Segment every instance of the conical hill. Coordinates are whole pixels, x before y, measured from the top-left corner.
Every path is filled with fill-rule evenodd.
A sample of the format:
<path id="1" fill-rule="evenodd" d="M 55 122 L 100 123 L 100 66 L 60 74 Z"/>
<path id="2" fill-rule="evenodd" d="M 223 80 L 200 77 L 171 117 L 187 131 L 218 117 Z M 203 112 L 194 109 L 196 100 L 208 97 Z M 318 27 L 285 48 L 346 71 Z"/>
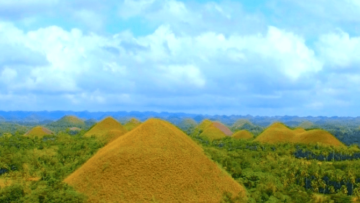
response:
<path id="1" fill-rule="evenodd" d="M 205 137 L 210 140 L 220 139 L 231 135 L 232 133 L 230 129 L 221 123 L 219 122 L 214 122 L 207 119 L 205 119 L 196 127 L 192 134 L 194 135 L 192 136 L 197 136 L 197 135 Z"/>
<path id="2" fill-rule="evenodd" d="M 263 133 L 256 137 L 255 141 L 257 141 L 267 143 L 275 143 L 288 142 L 292 142 L 294 137 L 295 137 L 295 133 L 290 129 L 282 123 L 278 122 L 271 124 Z"/>
<path id="3" fill-rule="evenodd" d="M 215 163 L 205 156 L 203 150 L 190 138 L 180 130 L 168 122 L 153 118 L 146 121 L 136 128 L 107 145 L 101 149 L 81 167 L 65 179 L 65 182 L 72 186 L 77 190 L 86 194 L 89 198 L 89 202 L 149 202 L 153 201 L 158 202 L 220 202 L 224 192 L 229 192 L 234 195 L 239 194 L 245 197 L 245 189 L 235 181 L 225 172 L 219 168 Z"/>
<path id="4" fill-rule="evenodd" d="M 42 126 L 37 126 L 33 128 L 24 134 L 24 136 L 33 137 L 38 137 L 40 138 L 46 135 L 50 135 L 54 133 L 50 130 Z"/>
<path id="5" fill-rule="evenodd" d="M 231 130 L 226 126 L 223 124 L 219 122 L 213 122 L 213 125 L 224 133 L 225 135 L 230 136 L 233 134 Z"/>
<path id="6" fill-rule="evenodd" d="M 89 131 L 84 134 L 85 137 L 95 136 L 96 137 L 100 140 L 106 143 L 108 143 L 114 140 L 120 136 L 126 133 L 128 131 L 121 124 L 111 117 L 107 117 L 100 122 L 96 124 Z M 116 130 L 116 133 L 113 131 Z"/>
<path id="7" fill-rule="evenodd" d="M 130 120 L 126 122 L 124 126 L 127 131 L 130 131 L 141 124 L 141 123 L 138 119 L 134 118 L 131 118 Z"/>
<path id="8" fill-rule="evenodd" d="M 254 125 L 247 119 L 239 119 L 230 127 L 235 130 L 237 129 L 241 129 L 245 126 L 253 127 Z"/>
<path id="9" fill-rule="evenodd" d="M 49 126 L 64 127 L 77 127 L 81 128 L 85 127 L 85 122 L 77 117 L 75 116 L 71 116 L 65 116 L 60 119 L 59 120 L 54 122 L 48 125 L 51 125 Z"/>
<path id="10" fill-rule="evenodd" d="M 252 139 L 254 137 L 253 134 L 252 135 L 249 131 L 245 130 L 241 130 L 236 132 L 230 137 L 233 137 L 235 139 Z"/>
<path id="11" fill-rule="evenodd" d="M 218 139 L 220 139 L 228 136 L 222 131 L 214 125 L 212 123 L 210 126 L 206 127 L 202 133 L 201 132 L 200 136 L 205 137 L 211 141 Z"/>
<path id="12" fill-rule="evenodd" d="M 319 143 L 324 145 L 335 146 L 346 146 L 335 137 L 328 132 L 324 130 L 318 129 L 313 129 L 315 130 L 310 130 L 302 133 L 295 137 L 294 140 L 295 143 L 302 143 L 307 144 L 314 143 Z"/>

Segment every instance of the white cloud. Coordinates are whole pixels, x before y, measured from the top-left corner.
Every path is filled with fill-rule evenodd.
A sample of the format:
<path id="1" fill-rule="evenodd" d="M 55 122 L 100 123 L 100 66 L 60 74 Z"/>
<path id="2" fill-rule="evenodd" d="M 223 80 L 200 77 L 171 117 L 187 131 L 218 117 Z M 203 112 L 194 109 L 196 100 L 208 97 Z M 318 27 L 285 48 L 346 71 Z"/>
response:
<path id="1" fill-rule="evenodd" d="M 341 31 L 337 33 L 331 33 L 322 35 L 317 45 L 319 52 L 323 61 L 329 66 L 335 68 L 350 68 L 355 65 L 360 65 L 360 60 L 359 56 L 360 50 L 360 37 L 350 37 L 349 34 Z"/>

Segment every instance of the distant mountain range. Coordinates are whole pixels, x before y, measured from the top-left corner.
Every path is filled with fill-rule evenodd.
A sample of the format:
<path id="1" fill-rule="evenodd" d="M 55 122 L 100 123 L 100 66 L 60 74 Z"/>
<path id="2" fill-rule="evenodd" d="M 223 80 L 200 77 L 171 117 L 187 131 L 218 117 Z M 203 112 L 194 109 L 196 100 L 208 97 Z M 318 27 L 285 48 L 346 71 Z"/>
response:
<path id="1" fill-rule="evenodd" d="M 70 111 L 0 111 L 0 122 L 10 122 L 36 124 L 46 124 L 57 120 L 67 115 L 73 115 L 85 120 L 92 119 L 99 121 L 110 115 L 117 120 L 125 120 L 134 117 L 142 121 L 144 121 L 151 117 L 167 120 L 175 124 L 179 124 L 184 118 L 192 118 L 198 123 L 205 119 L 216 120 L 230 126 L 239 119 L 247 119 L 253 124 L 265 127 L 276 121 L 282 122 L 289 126 L 296 126 L 305 121 L 309 121 L 320 126 L 328 124 L 345 124 L 348 126 L 360 126 L 360 117 L 339 117 L 335 116 L 331 117 L 320 116 L 316 117 L 310 116 L 305 117 L 293 116 L 262 116 L 240 115 L 214 115 L 192 114 L 184 113 L 156 112 L 148 111 L 144 112 L 134 111 L 126 112 L 128 111 L 107 112 Z"/>

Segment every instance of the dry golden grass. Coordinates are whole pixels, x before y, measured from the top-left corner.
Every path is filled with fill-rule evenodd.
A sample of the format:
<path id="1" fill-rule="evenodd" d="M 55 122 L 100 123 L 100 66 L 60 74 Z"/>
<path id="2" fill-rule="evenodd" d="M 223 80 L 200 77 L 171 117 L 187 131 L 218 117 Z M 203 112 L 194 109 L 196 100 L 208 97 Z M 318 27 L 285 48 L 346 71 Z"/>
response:
<path id="1" fill-rule="evenodd" d="M 249 131 L 245 130 L 241 130 L 236 132 L 231 136 L 235 139 L 250 139 L 254 138 L 253 133 L 252 135 Z"/>
<path id="2" fill-rule="evenodd" d="M 303 144 L 317 143 L 330 146 L 346 146 L 342 143 L 335 137 L 328 132 L 324 130 L 318 129 L 313 129 L 315 130 L 310 130 L 302 133 L 295 137 L 294 142 L 297 143 L 305 143 Z"/>
<path id="3" fill-rule="evenodd" d="M 294 132 L 286 126 L 283 124 L 279 122 L 276 122 L 269 126 L 265 131 L 255 138 L 255 141 L 257 141 L 265 143 L 273 143 L 271 144 L 277 143 L 292 142 L 292 141 L 295 136 L 295 132 Z"/>
<path id="4" fill-rule="evenodd" d="M 206 129 L 204 128 L 206 128 L 212 124 L 212 121 L 211 121 L 207 119 L 203 120 L 197 127 L 199 129 L 203 131 Z"/>
<path id="5" fill-rule="evenodd" d="M 306 130 L 304 128 L 298 127 L 293 130 L 296 135 L 306 132 Z"/>
<path id="6" fill-rule="evenodd" d="M 209 139 L 211 141 L 218 139 L 220 139 L 228 136 L 222 132 L 224 131 L 222 131 L 218 128 L 212 124 L 210 126 L 206 127 L 204 131 L 200 134 L 200 136 L 205 137 Z"/>
<path id="7" fill-rule="evenodd" d="M 232 133 L 230 129 L 221 123 L 219 122 L 214 122 L 207 119 L 205 119 L 196 127 L 195 132 L 201 132 L 200 135 L 201 136 L 206 137 L 210 140 L 220 139 L 225 137 L 228 135 L 230 136 Z"/>
<path id="8" fill-rule="evenodd" d="M 114 140 L 118 137 L 126 133 L 128 131 L 121 124 L 111 117 L 108 117 L 98 123 L 92 128 L 87 132 L 83 136 L 88 137 L 94 136 L 100 140 L 106 143 L 108 143 Z"/>
<path id="9" fill-rule="evenodd" d="M 130 131 L 141 124 L 141 123 L 138 119 L 134 118 L 131 118 L 124 126 L 127 131 Z"/>
<path id="10" fill-rule="evenodd" d="M 278 122 L 271 125 L 261 134 L 254 140 L 256 141 L 268 143 L 279 143 L 290 142 L 294 143 L 313 144 L 318 143 L 323 145 L 332 146 L 346 146 L 342 143 L 335 137 L 328 132 L 324 130 L 316 129 L 307 131 L 304 129 L 299 127 L 292 130 L 285 126 L 284 124 Z"/>
<path id="11" fill-rule="evenodd" d="M 53 132 L 46 128 L 42 126 L 37 126 L 33 128 L 29 131 L 24 134 L 24 136 L 33 137 L 37 137 L 42 138 L 43 136 L 53 134 Z"/>
<path id="12" fill-rule="evenodd" d="M 65 179 L 64 181 L 89 197 L 89 202 L 149 202 L 153 201 L 160 202 L 220 202 L 224 192 L 227 191 L 235 195 L 238 194 L 245 197 L 245 189 L 235 181 L 225 172 L 220 169 L 215 163 L 205 156 L 203 150 L 190 138 L 180 130 L 168 122 L 157 119 L 150 119 L 145 122 L 130 132 L 120 137 L 100 150 L 82 166 L 72 174 Z"/>

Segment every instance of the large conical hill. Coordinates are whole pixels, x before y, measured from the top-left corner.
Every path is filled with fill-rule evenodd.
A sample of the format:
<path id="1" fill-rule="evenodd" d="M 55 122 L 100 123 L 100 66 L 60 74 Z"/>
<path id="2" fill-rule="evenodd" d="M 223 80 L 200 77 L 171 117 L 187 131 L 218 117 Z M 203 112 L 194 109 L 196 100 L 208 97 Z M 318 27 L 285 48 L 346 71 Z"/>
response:
<path id="1" fill-rule="evenodd" d="M 231 137 L 235 139 L 250 139 L 254 138 L 253 133 L 252 135 L 249 131 L 245 130 L 242 130 L 235 132 Z"/>
<path id="2" fill-rule="evenodd" d="M 225 191 L 234 195 L 239 194 L 245 197 L 245 189 L 235 181 L 212 161 L 206 157 L 201 147 L 179 129 L 168 122 L 157 119 L 149 119 L 131 131 L 110 143 L 100 150 L 82 166 L 72 174 L 65 179 L 65 182 L 72 186 L 77 190 L 85 194 L 89 197 L 88 202 L 149 202 L 153 201 L 158 202 L 220 202 Z"/>
<path id="3" fill-rule="evenodd" d="M 41 138 L 45 136 L 46 135 L 50 135 L 54 133 L 50 130 L 42 126 L 37 126 L 33 128 L 24 134 L 24 136 L 33 137 L 37 137 Z"/>
<path id="4" fill-rule="evenodd" d="M 318 129 L 314 129 L 302 133 L 295 137 L 294 140 L 295 143 L 312 144 L 319 143 L 324 145 L 333 146 L 346 146 L 335 137 L 328 132 L 324 130 Z"/>
<path id="5" fill-rule="evenodd" d="M 292 142 L 294 137 L 295 137 L 295 133 L 285 125 L 283 123 L 277 122 L 272 124 L 267 128 L 266 127 L 265 131 L 255 138 L 255 141 L 257 141 L 265 143 L 270 143 L 274 144 L 275 143 Z"/>
<path id="6" fill-rule="evenodd" d="M 134 118 L 132 118 L 124 124 L 125 129 L 128 131 L 130 131 L 141 124 L 141 123 L 138 119 Z"/>
<path id="7" fill-rule="evenodd" d="M 113 118 L 111 117 L 107 117 L 100 122 L 96 124 L 89 131 L 84 134 L 85 137 L 89 137 L 94 136 L 98 138 L 100 140 L 106 143 L 108 143 L 114 140 L 118 137 L 126 133 L 128 131 L 122 125 Z M 113 130 L 117 130 L 116 133 L 112 132 L 108 133 Z"/>

